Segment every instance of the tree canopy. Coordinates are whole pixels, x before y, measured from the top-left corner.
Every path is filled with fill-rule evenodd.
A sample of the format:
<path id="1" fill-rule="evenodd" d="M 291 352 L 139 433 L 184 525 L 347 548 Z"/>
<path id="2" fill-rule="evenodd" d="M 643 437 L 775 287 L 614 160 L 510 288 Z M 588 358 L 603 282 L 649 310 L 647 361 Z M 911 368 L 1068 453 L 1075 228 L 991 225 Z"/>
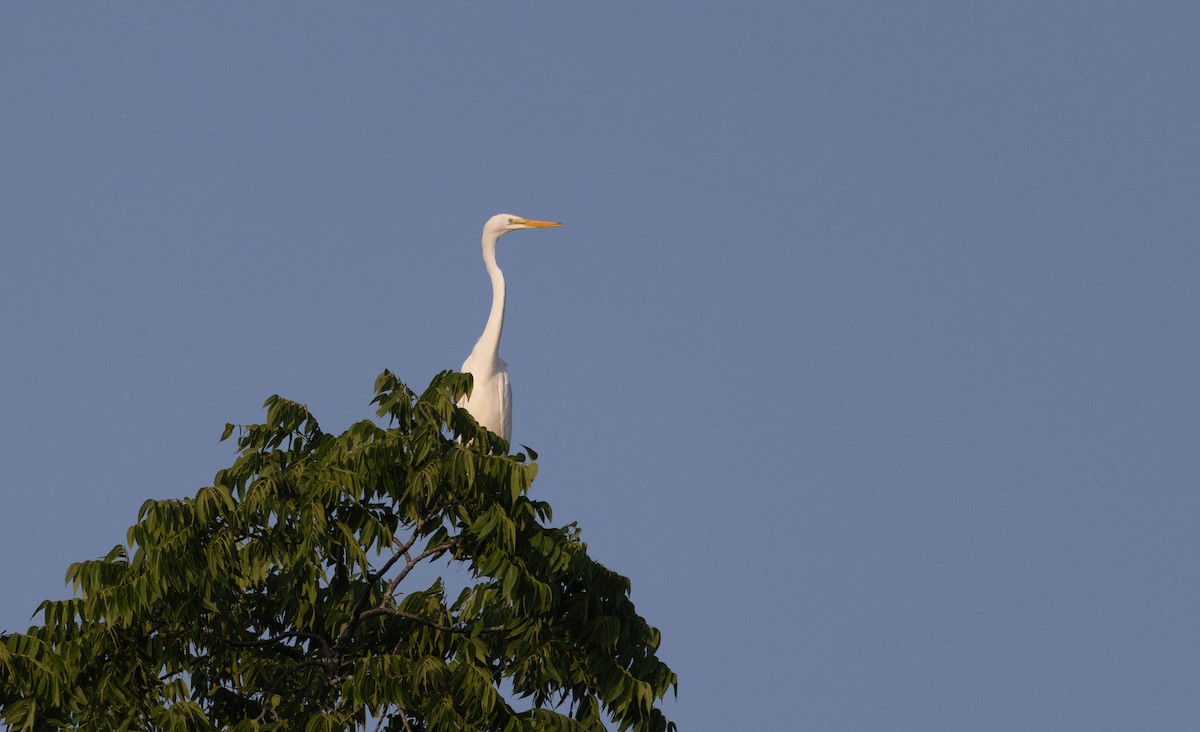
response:
<path id="1" fill-rule="evenodd" d="M 272 395 L 263 425 L 227 426 L 223 439 L 237 436 L 238 458 L 191 498 L 145 501 L 125 540 L 102 558 L 72 564 L 66 575 L 75 597 L 39 605 L 43 623 L 0 641 L 0 717 L 14 729 L 261 730 L 605 730 L 674 730 L 657 705 L 677 684 L 676 674 L 655 655 L 661 635 L 634 611 L 629 580 L 590 558 L 577 525 L 553 526 L 550 505 L 527 495 L 538 466 L 479 425 L 453 402 L 470 389 L 470 376 L 444 371 L 418 396 L 386 370 L 375 382 L 379 422 L 362 420 L 339 435 L 324 433 L 306 406 Z M 443 562 L 462 569 L 454 587 L 436 572 Z"/>

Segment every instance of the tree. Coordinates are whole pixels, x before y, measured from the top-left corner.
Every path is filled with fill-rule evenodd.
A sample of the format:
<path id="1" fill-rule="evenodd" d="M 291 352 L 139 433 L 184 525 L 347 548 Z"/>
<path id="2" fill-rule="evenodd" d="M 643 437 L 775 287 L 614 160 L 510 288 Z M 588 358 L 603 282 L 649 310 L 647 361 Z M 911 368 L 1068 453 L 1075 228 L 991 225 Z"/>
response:
<path id="1" fill-rule="evenodd" d="M 223 440 L 237 432 L 238 458 L 191 498 L 146 501 L 125 540 L 100 559 L 73 564 L 66 575 L 76 597 L 40 604 L 44 624 L 0 641 L 0 717 L 14 729 L 265 730 L 484 730 L 604 730 L 606 719 L 622 730 L 674 730 L 656 704 L 678 683 L 675 674 L 656 655 L 660 634 L 635 612 L 628 580 L 589 558 L 577 525 L 552 526 L 550 505 L 527 496 L 537 467 L 453 404 L 470 388 L 470 376 L 444 371 L 419 398 L 387 370 L 377 379 L 374 403 L 388 426 L 364 419 L 337 436 L 324 433 L 306 406 L 272 395 L 264 424 L 226 428 Z M 442 577 L 413 586 L 434 561 L 462 567 L 466 586 L 452 593 Z"/>

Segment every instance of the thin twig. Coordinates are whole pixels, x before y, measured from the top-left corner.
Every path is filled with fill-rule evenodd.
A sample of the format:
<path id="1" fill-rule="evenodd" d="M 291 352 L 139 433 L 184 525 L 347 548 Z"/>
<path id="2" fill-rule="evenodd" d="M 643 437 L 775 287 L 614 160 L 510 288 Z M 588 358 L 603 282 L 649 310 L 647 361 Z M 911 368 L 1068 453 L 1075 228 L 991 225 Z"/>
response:
<path id="1" fill-rule="evenodd" d="M 388 615 L 413 620 L 438 630 L 455 633 L 469 633 L 473 630 L 467 626 L 447 626 L 412 613 L 393 608 L 381 607 L 376 607 L 366 611 L 362 615 L 362 619 L 383 615 Z M 508 629 L 507 625 L 483 627 L 482 632 L 500 632 Z"/>

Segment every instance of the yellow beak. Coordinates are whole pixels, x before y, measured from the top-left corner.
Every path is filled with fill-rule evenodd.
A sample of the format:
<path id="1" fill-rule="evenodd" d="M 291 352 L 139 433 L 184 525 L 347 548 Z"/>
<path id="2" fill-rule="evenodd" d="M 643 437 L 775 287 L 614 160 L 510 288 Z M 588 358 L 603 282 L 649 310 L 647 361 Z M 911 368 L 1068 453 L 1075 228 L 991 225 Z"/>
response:
<path id="1" fill-rule="evenodd" d="M 531 220 L 523 220 L 520 222 L 529 228 L 542 228 L 563 226 L 560 223 L 551 221 Z"/>

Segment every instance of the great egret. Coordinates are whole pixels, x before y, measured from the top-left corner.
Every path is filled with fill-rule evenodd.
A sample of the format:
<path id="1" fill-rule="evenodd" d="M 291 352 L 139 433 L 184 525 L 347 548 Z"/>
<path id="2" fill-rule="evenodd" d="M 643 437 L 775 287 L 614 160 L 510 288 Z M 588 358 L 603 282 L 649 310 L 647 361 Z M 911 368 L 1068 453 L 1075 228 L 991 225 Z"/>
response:
<path id="1" fill-rule="evenodd" d="M 507 365 L 499 356 L 498 350 L 503 327 L 506 295 L 504 276 L 496 262 L 495 251 L 499 236 L 518 229 L 556 227 L 562 225 L 556 222 L 524 219 L 510 214 L 499 214 L 489 219 L 483 228 L 482 243 L 483 259 L 492 284 L 493 296 L 491 308 L 483 333 L 462 366 L 461 372 L 473 374 L 473 386 L 471 395 L 462 399 L 458 404 L 470 413 L 480 425 L 510 441 L 511 437 L 511 392 Z"/>

